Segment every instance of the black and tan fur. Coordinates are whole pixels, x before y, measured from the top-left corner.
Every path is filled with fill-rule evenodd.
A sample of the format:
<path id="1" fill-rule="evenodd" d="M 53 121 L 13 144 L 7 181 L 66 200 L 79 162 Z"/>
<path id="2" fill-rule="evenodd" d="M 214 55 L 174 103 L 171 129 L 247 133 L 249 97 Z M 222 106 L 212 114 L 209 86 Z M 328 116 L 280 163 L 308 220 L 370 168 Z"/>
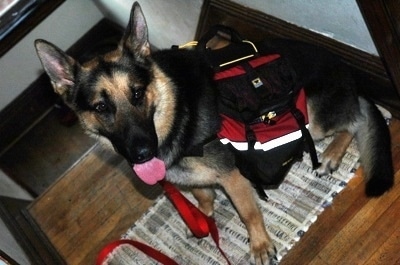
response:
<path id="1" fill-rule="evenodd" d="M 212 73 L 200 54 L 194 51 L 182 50 L 166 50 L 150 53 L 146 22 L 139 6 L 136 2 L 132 9 L 130 22 L 120 43 L 116 50 L 81 65 L 55 46 L 43 40 L 37 40 L 35 44 L 40 59 L 56 91 L 77 114 L 83 126 L 90 134 L 107 139 L 118 153 L 125 157 L 130 164 L 141 163 L 155 156 L 164 161 L 167 167 L 167 179 L 176 184 L 192 188 L 201 210 L 210 216 L 213 212 L 214 188 L 218 186 L 224 189 L 236 208 L 249 233 L 251 250 L 256 264 L 267 264 L 274 254 L 274 247 L 265 229 L 264 221 L 256 202 L 252 186 L 248 180 L 243 177 L 235 166 L 234 157 L 227 148 L 217 140 L 209 142 L 219 129 L 219 123 L 215 91 L 212 81 Z M 336 132 L 336 138 L 323 155 L 322 166 L 317 171 L 324 175 L 336 169 L 351 139 L 355 136 L 358 140 L 366 176 L 366 193 L 371 196 L 381 195 L 393 186 L 393 171 L 391 158 L 389 133 L 384 120 L 374 105 L 356 95 L 352 87 L 357 85 L 349 75 L 346 68 L 338 61 L 329 59 L 323 51 L 319 57 L 317 50 L 294 43 L 271 41 L 266 47 L 272 51 L 277 51 L 290 58 L 307 91 L 311 133 L 316 140 Z M 206 142 L 202 156 L 190 156 L 191 149 Z"/>

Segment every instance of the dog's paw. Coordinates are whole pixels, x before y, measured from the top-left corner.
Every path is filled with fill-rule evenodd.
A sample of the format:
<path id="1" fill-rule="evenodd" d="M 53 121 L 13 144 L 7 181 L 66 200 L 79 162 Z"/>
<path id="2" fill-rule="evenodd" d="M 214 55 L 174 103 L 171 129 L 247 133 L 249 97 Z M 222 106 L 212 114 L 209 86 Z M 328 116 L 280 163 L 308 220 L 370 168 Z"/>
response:
<path id="1" fill-rule="evenodd" d="M 321 157 L 321 163 L 319 168 L 317 168 L 315 172 L 317 176 L 324 176 L 330 174 L 334 171 L 336 171 L 339 167 L 341 162 L 342 156 L 341 154 L 339 155 L 328 153 L 323 153 L 323 155 Z"/>
<path id="2" fill-rule="evenodd" d="M 335 134 L 334 138 L 324 151 L 321 156 L 321 163 L 320 167 L 316 170 L 316 174 L 320 176 L 330 174 L 334 171 L 338 169 L 341 163 L 343 157 L 346 153 L 347 148 L 353 139 L 353 135 L 346 131 L 340 132 Z"/>
<path id="3" fill-rule="evenodd" d="M 340 164 L 340 162 L 337 162 L 329 160 L 323 160 L 321 163 L 320 167 L 315 170 L 315 172 L 318 177 L 328 175 L 337 170 Z"/>
<path id="4" fill-rule="evenodd" d="M 270 240 L 263 240 L 265 241 L 256 244 L 252 243 L 251 244 L 252 264 L 259 265 L 271 265 L 275 263 L 276 262 L 272 262 L 276 259 L 276 249 L 274 245 L 272 244 Z"/>

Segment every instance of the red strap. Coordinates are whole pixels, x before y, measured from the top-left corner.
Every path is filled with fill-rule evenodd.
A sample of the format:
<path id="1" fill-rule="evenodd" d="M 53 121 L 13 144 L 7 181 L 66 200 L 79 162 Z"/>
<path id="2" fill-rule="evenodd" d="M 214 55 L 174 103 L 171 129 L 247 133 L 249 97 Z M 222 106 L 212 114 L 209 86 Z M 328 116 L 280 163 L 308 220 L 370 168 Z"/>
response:
<path id="1" fill-rule="evenodd" d="M 209 227 L 210 231 L 210 234 L 218 249 L 226 261 L 228 265 L 232 265 L 231 264 L 228 258 L 225 253 L 220 246 L 219 241 L 219 236 L 218 229 L 217 227 L 214 219 L 210 217 L 207 217 Z"/>
<path id="2" fill-rule="evenodd" d="M 187 198 L 182 195 L 176 187 L 167 181 L 164 180 L 159 182 L 165 192 L 165 194 L 172 203 L 179 213 L 180 215 L 191 231 L 198 239 L 210 235 L 214 241 L 217 247 L 229 265 L 231 265 L 226 255 L 220 247 L 218 229 L 213 218 L 207 216 L 191 203 Z M 107 255 L 111 253 L 115 248 L 123 244 L 129 244 L 137 248 L 149 256 L 165 265 L 175 265 L 177 263 L 165 255 L 151 247 L 137 241 L 129 240 L 119 240 L 106 245 L 99 254 L 96 265 L 101 265 L 106 259 Z"/>
<path id="3" fill-rule="evenodd" d="M 182 218 L 195 237 L 200 238 L 205 237 L 209 235 L 208 217 L 199 210 L 185 197 L 177 190 L 175 186 L 170 183 L 166 181 L 159 181 L 164 190 L 165 194 L 175 207 L 181 216 Z"/>
<path id="4" fill-rule="evenodd" d="M 195 206 L 185 197 L 184 197 L 176 187 L 170 183 L 164 180 L 159 182 L 163 188 L 167 196 L 173 204 L 178 211 L 184 221 L 194 235 L 199 238 L 205 237 L 211 234 L 211 236 L 220 252 L 223 256 L 229 265 L 230 265 L 229 260 L 224 252 L 220 247 L 219 242 L 219 236 L 218 229 L 215 222 L 213 218 L 206 215 L 202 212 Z"/>
<path id="5" fill-rule="evenodd" d="M 106 259 L 109 254 L 117 247 L 124 244 L 128 244 L 135 247 L 140 250 L 147 255 L 151 257 L 157 261 L 165 265 L 179 265 L 175 261 L 170 258 L 159 251 L 147 245 L 137 241 L 129 240 L 119 240 L 112 242 L 104 247 L 100 252 L 98 255 L 97 262 L 96 260 L 96 265 L 102 265 L 103 263 Z"/>

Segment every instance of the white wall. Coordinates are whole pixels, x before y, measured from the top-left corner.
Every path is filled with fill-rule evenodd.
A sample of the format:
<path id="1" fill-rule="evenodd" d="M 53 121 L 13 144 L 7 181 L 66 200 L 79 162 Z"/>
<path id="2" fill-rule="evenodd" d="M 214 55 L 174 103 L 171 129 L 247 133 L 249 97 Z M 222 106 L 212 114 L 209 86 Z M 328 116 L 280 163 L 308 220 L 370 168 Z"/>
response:
<path id="1" fill-rule="evenodd" d="M 0 219 L 0 249 L 15 260 L 21 265 L 29 265 L 29 259 L 25 254 L 22 249 L 18 244 L 16 240 L 6 226 L 2 219 Z M 33 199 L 32 196 L 13 181 L 0 170 L 0 195 L 13 198 L 27 200 L 29 201 Z"/>
<path id="2" fill-rule="evenodd" d="M 174 44 L 181 44 L 193 40 L 202 6 L 203 0 L 139 0 L 140 5 L 145 16 L 148 25 L 150 42 L 157 48 L 169 48 Z M 107 17 L 124 27 L 127 25 L 132 4 L 135 0 L 93 0 L 106 17 Z"/>
<path id="3" fill-rule="evenodd" d="M 67 49 L 103 17 L 102 13 L 95 6 L 92 1 L 82 0 L 67 0 L 37 27 L 33 30 L 8 52 L 0 58 L 0 110 L 2 109 L 14 99 L 36 79 L 42 71 L 40 63 L 36 55 L 33 43 L 35 39 L 40 38 L 46 39 L 56 44 L 63 49 Z"/>

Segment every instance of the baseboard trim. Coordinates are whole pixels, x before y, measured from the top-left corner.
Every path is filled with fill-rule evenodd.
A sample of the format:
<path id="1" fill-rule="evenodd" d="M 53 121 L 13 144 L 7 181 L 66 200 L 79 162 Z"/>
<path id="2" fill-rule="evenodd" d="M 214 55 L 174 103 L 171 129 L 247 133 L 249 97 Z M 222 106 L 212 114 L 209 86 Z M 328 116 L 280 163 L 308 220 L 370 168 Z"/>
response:
<path id="1" fill-rule="evenodd" d="M 30 205 L 31 201 L 17 199 L 0 196 L 0 216 L 4 221 L 6 225 L 25 252 L 28 257 L 32 265 L 49 264 L 66 264 L 65 262 L 51 244 L 48 239 L 40 230 L 31 218 L 27 212 L 26 207 Z"/>

